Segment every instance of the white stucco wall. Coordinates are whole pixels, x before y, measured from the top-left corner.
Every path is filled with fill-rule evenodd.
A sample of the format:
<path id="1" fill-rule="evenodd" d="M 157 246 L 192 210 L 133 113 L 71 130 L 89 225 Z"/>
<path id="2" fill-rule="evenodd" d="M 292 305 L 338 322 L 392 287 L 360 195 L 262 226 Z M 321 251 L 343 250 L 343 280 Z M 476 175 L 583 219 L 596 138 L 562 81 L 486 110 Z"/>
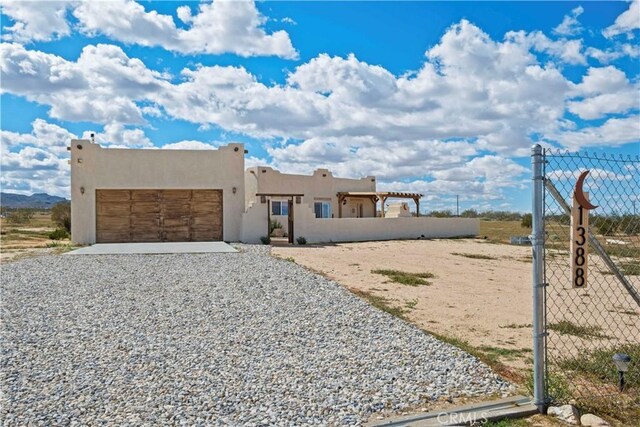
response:
<path id="1" fill-rule="evenodd" d="M 318 219 L 314 218 L 308 221 L 301 228 L 301 224 L 296 223 L 296 237 L 304 236 L 309 243 L 391 240 L 402 239 L 433 238 L 446 238 L 468 236 L 475 236 L 479 234 L 479 219 L 456 218 L 408 217 L 399 217 L 397 218 L 352 218 L 330 219 Z"/>
<path id="2" fill-rule="evenodd" d="M 215 150 L 170 150 L 148 149 L 122 149 L 104 148 L 87 140 L 71 140 L 71 194 L 72 240 L 78 244 L 94 244 L 96 239 L 95 227 L 96 215 L 95 189 L 221 189 L 223 193 L 223 238 L 227 241 L 237 241 L 241 239 L 242 217 L 245 207 L 244 174 L 244 144 L 230 144 Z"/>
<path id="3" fill-rule="evenodd" d="M 466 218 L 401 217 L 397 218 L 344 218 L 322 219 L 315 218 L 313 210 L 306 204 L 294 205 L 294 238 L 305 237 L 308 243 L 321 243 L 428 238 L 444 238 L 468 236 L 475 236 L 479 234 L 480 219 Z M 248 225 L 243 231 L 242 241 L 248 243 L 260 243 L 260 236 L 266 236 L 266 204 L 255 203 L 243 218 L 243 223 Z"/>

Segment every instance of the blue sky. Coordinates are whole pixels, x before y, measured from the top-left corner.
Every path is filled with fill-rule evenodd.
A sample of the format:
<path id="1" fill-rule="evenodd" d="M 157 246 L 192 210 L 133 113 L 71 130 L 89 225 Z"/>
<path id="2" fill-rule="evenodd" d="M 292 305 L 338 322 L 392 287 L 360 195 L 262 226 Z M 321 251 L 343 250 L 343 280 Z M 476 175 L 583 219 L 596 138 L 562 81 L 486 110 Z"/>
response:
<path id="1" fill-rule="evenodd" d="M 117 0 L 101 2 L 2 2 L 2 112 L 2 190 L 21 193 L 46 192 L 67 197 L 69 193 L 68 139 L 93 134 L 102 146 L 141 148 L 213 148 L 229 142 L 242 141 L 248 148 L 247 165 L 266 164 L 286 172 L 307 174 L 322 166 L 343 177 L 377 176 L 380 189 L 425 193 L 424 210 L 453 208 L 458 194 L 463 208 L 529 210 L 529 147 L 537 142 L 549 147 L 639 155 L 640 151 L 640 2 L 369 2 L 190 2 Z"/>

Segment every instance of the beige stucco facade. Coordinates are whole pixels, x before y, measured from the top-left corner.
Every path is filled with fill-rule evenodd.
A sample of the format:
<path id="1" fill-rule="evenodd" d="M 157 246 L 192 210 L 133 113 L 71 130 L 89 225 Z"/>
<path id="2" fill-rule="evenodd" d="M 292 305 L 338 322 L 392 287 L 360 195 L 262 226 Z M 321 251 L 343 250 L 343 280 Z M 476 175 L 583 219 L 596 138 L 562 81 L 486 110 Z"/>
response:
<path id="1" fill-rule="evenodd" d="M 244 170 L 244 148 L 242 144 L 230 144 L 215 150 L 105 149 L 89 140 L 71 140 L 71 191 L 72 241 L 77 244 L 92 244 L 96 242 L 96 190 L 222 190 L 222 227 L 224 240 L 259 244 L 261 237 L 268 234 L 269 217 L 277 219 L 288 233 L 287 216 L 270 215 L 269 204 L 262 201 L 258 194 L 302 194 L 299 201 L 294 199 L 294 237 L 306 237 L 308 243 L 445 237 L 479 234 L 479 221 L 457 218 L 416 218 L 403 211 L 397 213 L 398 218 L 377 218 L 374 198 L 345 196 L 340 206 L 338 193 L 376 193 L 376 180 L 372 175 L 358 179 L 336 178 L 328 169 L 318 169 L 310 175 L 285 174 L 268 167 L 254 167 Z M 287 197 L 269 196 L 269 200 L 287 203 Z"/>
<path id="2" fill-rule="evenodd" d="M 103 148 L 89 140 L 72 140 L 70 148 L 71 154 L 71 195 L 72 239 L 75 244 L 92 244 L 96 242 L 96 200 L 95 195 L 97 189 L 217 189 L 223 191 L 223 239 L 227 241 L 239 241 L 241 236 L 242 216 L 245 209 L 244 170 L 244 148 L 242 144 L 230 144 L 215 150 L 176 150 Z"/>
<path id="3" fill-rule="evenodd" d="M 337 178 L 327 169 L 317 169 L 310 175 L 285 174 L 268 167 L 260 166 L 247 169 L 245 173 L 246 192 L 245 196 L 247 208 L 253 204 L 261 203 L 259 199 L 254 195 L 264 193 L 273 194 L 277 193 L 296 194 L 302 194 L 301 204 L 305 205 L 314 212 L 316 203 L 323 203 L 329 207 L 325 207 L 325 213 L 329 213 L 329 218 L 338 218 L 341 214 L 341 218 L 371 218 L 376 216 L 376 205 L 370 199 L 354 198 L 347 197 L 341 208 L 338 204 L 338 192 L 374 192 L 376 188 L 376 181 L 374 176 L 367 176 L 359 179 Z M 287 215 L 272 215 L 273 219 L 279 220 L 286 232 Z M 272 202 L 286 202 L 287 198 L 279 198 L 274 196 L 270 198 Z"/>

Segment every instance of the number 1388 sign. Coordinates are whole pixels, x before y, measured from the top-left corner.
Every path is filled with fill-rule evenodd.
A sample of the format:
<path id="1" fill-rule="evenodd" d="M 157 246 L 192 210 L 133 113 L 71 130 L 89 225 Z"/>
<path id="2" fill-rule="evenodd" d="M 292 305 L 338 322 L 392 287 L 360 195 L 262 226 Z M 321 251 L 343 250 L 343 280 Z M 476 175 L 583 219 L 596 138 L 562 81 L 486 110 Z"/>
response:
<path id="1" fill-rule="evenodd" d="M 589 171 L 585 171 L 580 176 L 578 180 L 574 191 L 571 215 L 571 242 L 570 246 L 571 256 L 571 279 L 573 288 L 586 288 L 587 282 L 587 276 L 589 228 L 589 211 L 597 207 L 589 202 L 588 194 L 583 191 L 583 183 Z"/>

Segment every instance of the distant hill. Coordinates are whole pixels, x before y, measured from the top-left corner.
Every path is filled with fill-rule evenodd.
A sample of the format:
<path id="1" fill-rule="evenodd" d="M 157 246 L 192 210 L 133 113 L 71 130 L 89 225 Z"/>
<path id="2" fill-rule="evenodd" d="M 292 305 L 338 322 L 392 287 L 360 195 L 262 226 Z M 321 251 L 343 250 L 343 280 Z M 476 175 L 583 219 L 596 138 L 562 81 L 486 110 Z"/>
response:
<path id="1" fill-rule="evenodd" d="M 30 196 L 20 194 L 0 192 L 0 206 L 7 208 L 26 208 L 49 209 L 59 202 L 69 201 L 62 197 L 54 196 L 44 193 L 37 193 Z"/>

